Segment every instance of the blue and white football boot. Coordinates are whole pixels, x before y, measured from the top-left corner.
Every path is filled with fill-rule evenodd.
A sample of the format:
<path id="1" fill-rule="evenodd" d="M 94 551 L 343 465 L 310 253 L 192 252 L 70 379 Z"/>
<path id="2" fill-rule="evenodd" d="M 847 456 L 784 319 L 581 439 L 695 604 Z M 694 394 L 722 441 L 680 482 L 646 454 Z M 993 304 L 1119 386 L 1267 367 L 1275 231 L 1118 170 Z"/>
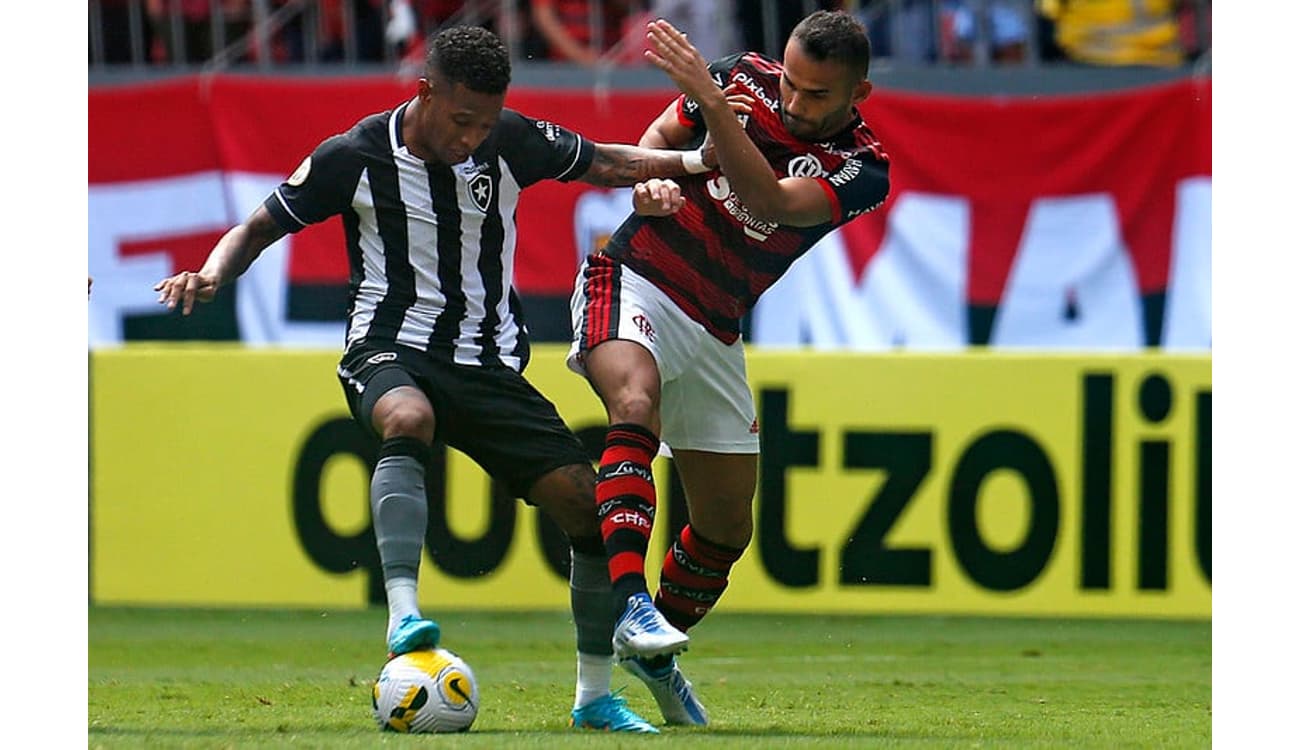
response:
<path id="1" fill-rule="evenodd" d="M 670 656 L 651 660 L 636 657 L 621 661 L 622 666 L 645 683 L 658 705 L 667 724 L 674 725 L 703 726 L 708 724 L 707 712 L 696 696 L 691 682 L 685 678 L 677 664 L 675 657 Z"/>
<path id="2" fill-rule="evenodd" d="M 647 733 L 654 734 L 660 733 L 655 727 L 627 707 L 626 700 L 619 695 L 621 689 L 571 711 L 570 726 L 574 728 L 615 732 Z"/>
<path id="3" fill-rule="evenodd" d="M 389 635 L 388 646 L 390 659 L 397 656 L 417 650 L 437 648 L 440 638 L 440 626 L 434 621 L 420 618 L 414 615 L 407 615 Z"/>
<path id="4" fill-rule="evenodd" d="M 648 593 L 641 592 L 628 597 L 626 608 L 616 624 L 612 641 L 615 658 L 621 660 L 636 657 L 650 658 L 656 656 L 677 654 L 685 650 L 689 642 L 689 637 L 669 623 L 655 606 Z"/>

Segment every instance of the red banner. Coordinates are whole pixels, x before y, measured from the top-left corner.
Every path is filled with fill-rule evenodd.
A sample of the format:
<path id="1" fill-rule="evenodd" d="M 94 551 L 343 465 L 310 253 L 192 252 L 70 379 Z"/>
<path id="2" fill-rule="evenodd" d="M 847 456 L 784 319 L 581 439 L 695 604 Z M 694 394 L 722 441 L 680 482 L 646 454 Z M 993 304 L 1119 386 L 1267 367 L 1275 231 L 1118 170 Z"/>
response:
<path id="1" fill-rule="evenodd" d="M 1167 342 L 1170 286 L 1180 245 L 1194 262 L 1183 288 L 1205 298 L 1182 304 L 1204 319 L 1204 330 L 1180 334 L 1183 340 L 1208 347 L 1208 185 L 1211 172 L 1211 81 L 1197 80 L 1105 95 L 1016 98 L 941 97 L 876 90 L 863 112 L 891 156 L 891 196 L 885 207 L 832 234 L 858 303 L 902 314 L 885 290 L 886 278 L 869 279 L 878 257 L 893 251 L 900 269 L 931 262 L 966 310 L 956 322 L 953 343 L 998 343 L 1000 329 L 1010 342 L 1034 343 L 1036 334 L 1019 334 L 1014 312 L 999 311 L 1015 288 L 1031 306 L 1053 264 L 1044 259 L 1054 252 L 1080 267 L 1053 282 L 1063 301 L 1046 300 L 1044 310 L 1086 304 L 1116 250 L 1124 258 L 1115 278 L 1133 276 L 1142 331 L 1136 345 Z M 413 84 L 389 78 L 308 79 L 219 76 L 142 86 L 93 89 L 89 92 L 90 271 L 97 275 L 96 293 L 118 281 L 137 284 L 147 271 L 125 267 L 150 256 L 139 247 L 167 247 L 166 237 L 208 236 L 239 220 L 322 139 L 413 94 Z M 529 189 L 520 203 L 516 285 L 526 295 L 568 294 L 587 229 L 596 238 L 628 211 L 622 196 L 578 183 L 545 182 Z M 599 141 L 632 142 L 673 97 L 673 91 L 595 93 L 515 88 L 506 105 L 537 118 L 551 120 Z M 340 222 L 332 221 L 294 236 L 285 252 L 285 284 L 343 285 L 348 277 Z M 872 345 L 850 331 L 840 336 L 805 320 L 802 334 L 759 325 L 752 339 L 786 344 L 791 337 L 830 345 Z M 923 343 L 928 339 L 915 325 L 899 323 L 890 340 Z M 108 302 L 121 312 L 145 313 L 132 292 L 123 291 Z M 925 292 L 925 276 L 900 270 L 911 282 L 891 286 L 912 293 Z M 604 218 L 591 221 L 579 214 L 604 199 Z M 171 254 L 148 268 L 152 271 L 180 261 Z M 124 338 L 120 332 L 100 332 L 108 340 Z M 1038 314 L 1026 307 L 1028 330 Z M 140 212 L 137 230 L 132 229 L 131 212 Z M 816 283 L 840 285 L 833 277 Z"/>

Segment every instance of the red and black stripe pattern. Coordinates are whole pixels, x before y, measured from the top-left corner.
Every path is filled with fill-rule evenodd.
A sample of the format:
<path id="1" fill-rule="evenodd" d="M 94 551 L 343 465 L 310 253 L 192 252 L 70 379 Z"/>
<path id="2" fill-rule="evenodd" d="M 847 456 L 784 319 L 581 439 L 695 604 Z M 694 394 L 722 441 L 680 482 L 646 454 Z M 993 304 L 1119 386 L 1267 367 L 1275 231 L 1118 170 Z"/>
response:
<path id="1" fill-rule="evenodd" d="M 624 603 L 629 595 L 647 591 L 645 576 L 645 559 L 653 526 L 656 503 L 656 496 L 651 464 L 658 451 L 660 441 L 650 430 L 637 424 L 623 423 L 611 425 L 608 431 L 598 473 L 595 494 L 601 531 L 609 561 L 610 579 L 617 602 Z"/>
<path id="2" fill-rule="evenodd" d="M 621 265 L 603 254 L 599 253 L 588 258 L 584 270 L 584 310 L 579 332 L 580 340 L 579 352 L 584 353 L 605 341 L 617 338 L 620 310 Z"/>
<path id="3" fill-rule="evenodd" d="M 689 523 L 674 542 L 666 556 L 661 572 L 660 589 L 655 599 L 656 608 L 678 629 L 685 631 L 699 622 L 715 605 L 727 587 L 730 569 L 743 553 L 743 549 L 731 548 L 705 539 L 693 531 Z"/>

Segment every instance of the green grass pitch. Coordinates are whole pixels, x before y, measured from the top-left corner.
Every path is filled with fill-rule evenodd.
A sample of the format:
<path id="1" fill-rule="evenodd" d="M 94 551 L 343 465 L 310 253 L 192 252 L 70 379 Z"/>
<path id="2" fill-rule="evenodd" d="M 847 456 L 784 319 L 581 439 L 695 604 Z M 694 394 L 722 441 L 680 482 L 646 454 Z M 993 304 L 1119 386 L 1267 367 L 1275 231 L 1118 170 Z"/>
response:
<path id="1" fill-rule="evenodd" d="M 577 732 L 566 727 L 573 697 L 574 651 L 571 625 L 564 612 L 512 613 L 429 610 L 443 627 L 443 644 L 463 656 L 475 670 L 481 689 L 481 713 L 467 735 L 405 736 L 378 732 L 370 716 L 370 687 L 383 661 L 383 611 L 150 609 L 91 607 L 88 612 L 88 748 L 274 748 L 473 747 L 477 748 L 670 747 L 746 748 L 783 747 L 1032 748 L 1207 747 L 1211 745 L 1211 622 L 874 616 L 752 615 L 717 612 L 692 631 L 692 647 L 680 660 L 714 720 L 708 728 L 665 728 L 659 737 Z M 617 667 L 613 679 L 633 708 L 658 725 L 662 721 L 645 687 Z"/>

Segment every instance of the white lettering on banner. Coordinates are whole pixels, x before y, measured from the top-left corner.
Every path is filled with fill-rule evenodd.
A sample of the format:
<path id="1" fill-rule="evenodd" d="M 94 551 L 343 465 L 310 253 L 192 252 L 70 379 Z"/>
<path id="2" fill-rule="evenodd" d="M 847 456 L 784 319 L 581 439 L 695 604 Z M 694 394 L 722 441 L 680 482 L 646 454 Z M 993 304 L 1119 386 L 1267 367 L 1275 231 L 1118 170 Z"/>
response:
<path id="1" fill-rule="evenodd" d="M 883 241 L 856 285 L 841 232 L 829 233 L 761 297 L 752 314 L 751 343 L 765 346 L 809 346 L 820 349 L 954 349 L 971 343 L 966 314 L 970 244 L 970 205 L 965 197 L 909 193 L 900 194 L 888 213 Z M 1039 199 L 1030 206 L 1017 255 L 1005 283 L 989 344 L 1004 347 L 1138 349 L 1145 346 L 1141 297 L 1129 249 L 1123 243 L 1116 206 L 1108 194 Z M 1171 348 L 1210 349 L 1210 178 L 1183 180 L 1178 186 L 1163 345 Z"/>
<path id="2" fill-rule="evenodd" d="M 94 279 L 94 287 L 88 303 L 88 336 L 90 346 L 114 345 L 123 342 L 124 318 L 129 315 L 165 312 L 153 287 L 157 282 L 181 269 L 174 269 L 171 258 L 164 252 L 125 257 L 119 252 L 122 243 L 206 231 L 221 231 L 229 226 L 229 218 L 219 172 L 205 172 L 178 178 L 88 186 L 87 203 L 88 235 L 88 272 Z"/>
<path id="3" fill-rule="evenodd" d="M 1177 190 L 1170 273 L 1167 290 L 1167 304 L 1162 341 L 1165 348 L 1202 350 L 1210 348 L 1212 327 L 1211 248 L 1211 178 L 1191 178 L 1181 182 Z"/>
<path id="4" fill-rule="evenodd" d="M 1144 345 L 1140 293 L 1134 268 L 1121 236 L 1118 210 L 1109 194 L 1039 199 L 1031 204 L 1020 245 L 998 307 L 990 341 L 995 346 L 1054 348 L 1099 348 L 1136 349 Z"/>
<path id="5" fill-rule="evenodd" d="M 166 313 L 152 288 L 159 280 L 179 271 L 165 252 L 126 258 L 119 251 L 124 242 L 204 231 L 221 232 L 252 212 L 284 177 L 236 173 L 225 175 L 209 172 L 182 177 L 88 186 L 88 271 L 96 281 L 89 302 L 89 345 L 95 347 L 122 343 L 124 316 Z M 289 237 L 270 245 L 240 278 L 235 307 L 242 341 L 250 345 L 338 346 L 344 337 L 344 323 L 291 323 L 287 316 Z"/>
<path id="6" fill-rule="evenodd" d="M 950 349 L 963 347 L 967 339 L 964 323 L 969 207 L 965 198 L 908 193 L 897 198 L 887 218 L 887 229 L 880 249 L 858 281 L 839 232 L 830 232 L 761 297 L 753 313 L 752 341 L 758 345 L 809 346 L 819 349 L 881 350 L 905 346 L 920 349 Z"/>

